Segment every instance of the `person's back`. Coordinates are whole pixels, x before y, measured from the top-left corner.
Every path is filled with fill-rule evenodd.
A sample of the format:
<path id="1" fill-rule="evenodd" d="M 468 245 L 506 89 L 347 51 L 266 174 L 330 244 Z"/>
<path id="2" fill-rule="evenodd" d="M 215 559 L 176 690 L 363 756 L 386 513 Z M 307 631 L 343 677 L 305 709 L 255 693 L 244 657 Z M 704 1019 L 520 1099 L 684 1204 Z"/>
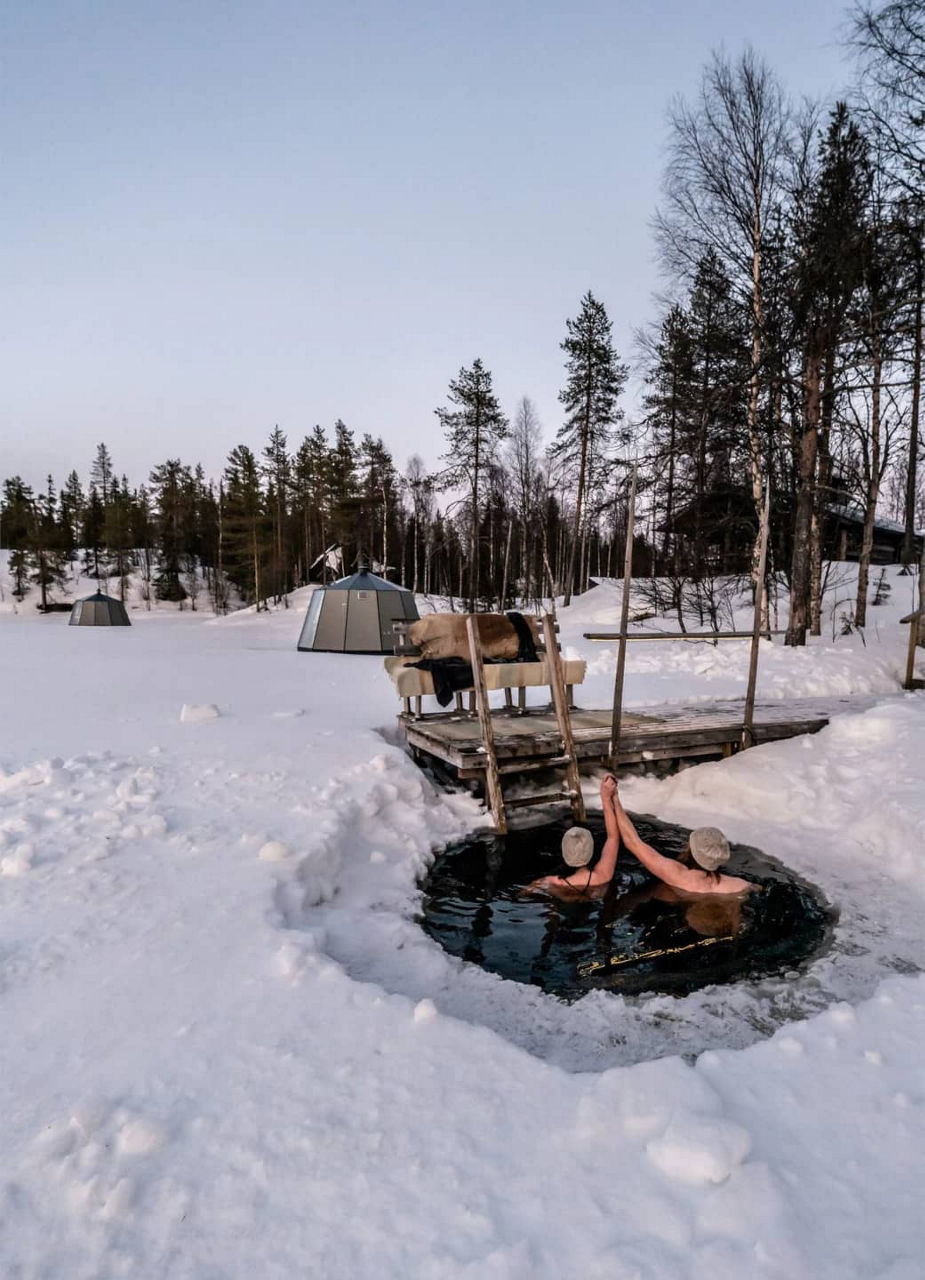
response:
<path id="1" fill-rule="evenodd" d="M 707 895 L 726 896 L 743 894 L 753 887 L 745 879 L 720 873 L 719 868 L 729 861 L 730 853 L 728 842 L 722 832 L 712 826 L 692 830 L 687 849 L 680 860 L 667 858 L 642 840 L 620 801 L 616 778 L 609 774 L 601 791 L 605 808 L 612 805 L 623 844 L 652 874 L 683 896 L 702 897 Z"/>

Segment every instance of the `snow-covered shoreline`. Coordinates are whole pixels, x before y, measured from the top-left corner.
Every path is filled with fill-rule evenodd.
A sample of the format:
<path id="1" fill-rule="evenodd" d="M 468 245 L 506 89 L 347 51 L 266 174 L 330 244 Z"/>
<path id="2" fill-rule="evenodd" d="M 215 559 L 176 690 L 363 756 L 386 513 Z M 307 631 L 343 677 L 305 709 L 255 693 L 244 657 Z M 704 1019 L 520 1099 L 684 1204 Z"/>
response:
<path id="1" fill-rule="evenodd" d="M 0 617 L 0 1005 L 5 1033 L 0 1044 L 0 1273 L 34 1277 L 487 1277 L 850 1277 L 907 1280 L 922 1275 L 919 1188 L 925 1147 L 923 878 L 925 855 L 925 696 L 901 694 L 903 578 L 875 631 L 797 653 L 766 647 L 759 696 L 867 694 L 864 711 L 848 711 L 816 738 L 781 743 L 663 780 L 629 780 L 627 803 L 684 824 L 717 819 L 735 839 L 762 846 L 817 883 L 842 912 L 833 948 L 796 981 L 631 1002 L 597 992 L 572 1007 L 452 960 L 415 926 L 416 882 L 433 848 L 482 820 L 472 799 L 436 791 L 394 741 L 395 698 L 377 659 L 296 653 L 303 601 L 271 615 L 132 614 L 145 624 L 118 632 L 68 630 L 65 618 Z M 632 703 L 740 695 L 744 648 L 653 644 L 631 651 L 627 692 Z M 608 652 L 581 640 L 582 630 L 609 625 L 616 595 L 601 587 L 561 616 L 563 641 L 595 664 L 580 697 L 588 706 L 607 698 Z M 182 704 L 217 706 L 218 718 L 180 722 Z"/>

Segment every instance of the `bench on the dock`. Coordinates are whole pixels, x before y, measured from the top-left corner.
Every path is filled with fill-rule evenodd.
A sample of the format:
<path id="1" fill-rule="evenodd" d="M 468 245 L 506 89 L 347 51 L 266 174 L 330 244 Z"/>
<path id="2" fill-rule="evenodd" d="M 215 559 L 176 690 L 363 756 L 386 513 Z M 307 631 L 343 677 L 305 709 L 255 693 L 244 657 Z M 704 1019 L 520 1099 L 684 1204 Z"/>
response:
<path id="1" fill-rule="evenodd" d="M 526 708 L 526 689 L 530 687 L 549 686 L 551 678 L 547 657 L 543 656 L 536 662 L 487 662 L 483 664 L 486 692 L 503 691 L 506 708 L 513 708 L 513 691 L 517 689 L 517 709 L 523 712 Z M 413 655 L 385 657 L 384 666 L 404 703 L 405 715 L 412 716 L 412 700 L 414 700 L 414 716 L 419 717 L 422 713 L 422 697 L 435 694 L 433 679 L 430 672 L 409 665 L 418 659 Z M 582 659 L 561 659 L 568 702 L 572 703 L 574 686 L 583 683 L 586 672 L 586 662 Z M 456 711 L 463 711 L 463 691 L 456 692 Z M 470 711 L 474 711 L 474 690 L 469 690 Z"/>

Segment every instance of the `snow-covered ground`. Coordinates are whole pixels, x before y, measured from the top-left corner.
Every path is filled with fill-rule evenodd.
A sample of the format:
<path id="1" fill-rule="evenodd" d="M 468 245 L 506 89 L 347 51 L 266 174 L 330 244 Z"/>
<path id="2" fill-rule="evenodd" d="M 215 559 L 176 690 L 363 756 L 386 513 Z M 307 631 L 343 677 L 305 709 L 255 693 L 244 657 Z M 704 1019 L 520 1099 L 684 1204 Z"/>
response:
<path id="1" fill-rule="evenodd" d="M 307 593 L 294 593 L 290 610 L 226 617 L 133 608 L 131 629 L 68 628 L 66 616 L 5 609 L 0 628 L 0 1277 L 84 1280 L 108 1277 L 513 1280 L 522 1278 L 908 1280 L 925 1275 L 920 1186 L 925 1168 L 925 937 L 925 695 L 900 693 L 912 581 L 892 570 L 890 603 L 873 610 L 865 637 L 827 635 L 801 652 L 763 645 L 759 697 L 850 698 L 825 732 L 657 780 L 627 781 L 628 805 L 682 823 L 718 822 L 734 839 L 762 847 L 813 880 L 841 912 L 832 949 L 799 976 L 635 1001 L 597 992 L 570 1006 L 450 958 L 416 926 L 417 882 L 435 847 L 483 820 L 473 799 L 436 790 L 395 740 L 395 700 L 378 658 L 301 654 L 294 649 Z M 747 645 L 641 644 L 630 648 L 626 692 L 630 704 L 743 696 Z M 619 591 L 602 585 L 561 614 L 563 644 L 592 661 L 580 702 L 609 703 L 614 651 L 581 635 L 619 619 Z"/>

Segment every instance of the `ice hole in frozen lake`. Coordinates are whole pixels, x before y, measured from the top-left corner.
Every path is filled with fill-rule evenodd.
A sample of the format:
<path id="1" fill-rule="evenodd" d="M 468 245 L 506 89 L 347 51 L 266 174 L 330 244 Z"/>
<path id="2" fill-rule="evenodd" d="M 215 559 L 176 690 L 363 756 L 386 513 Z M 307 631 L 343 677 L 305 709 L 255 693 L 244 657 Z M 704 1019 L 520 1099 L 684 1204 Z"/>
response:
<path id="1" fill-rule="evenodd" d="M 562 872 L 561 839 L 570 819 L 506 834 L 477 832 L 439 852 L 423 883 L 422 928 L 450 953 L 514 981 L 533 985 L 571 1001 L 598 987 L 630 995 L 647 991 L 684 995 L 703 986 L 797 970 L 827 946 L 836 916 L 819 891 L 759 850 L 735 844 L 727 871 L 757 884 L 744 899 L 721 897 L 667 901 L 660 893 L 660 885 L 625 848 L 620 851 L 616 875 L 606 892 L 565 897 L 524 895 L 525 886 L 540 876 Z M 688 829 L 644 817 L 635 819 L 641 837 L 668 856 L 681 854 L 689 836 Z M 592 814 L 588 820 L 598 856 L 605 838 L 602 817 Z"/>

